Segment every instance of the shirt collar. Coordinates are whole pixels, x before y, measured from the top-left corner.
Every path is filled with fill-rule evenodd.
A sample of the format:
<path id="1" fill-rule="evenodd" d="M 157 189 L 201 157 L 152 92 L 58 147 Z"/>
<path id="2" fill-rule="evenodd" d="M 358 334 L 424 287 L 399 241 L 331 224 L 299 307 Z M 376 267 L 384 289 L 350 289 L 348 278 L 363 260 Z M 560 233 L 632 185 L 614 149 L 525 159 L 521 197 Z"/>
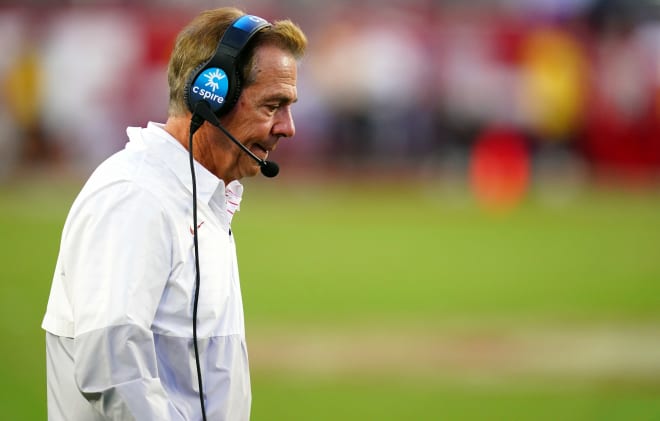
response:
<path id="1" fill-rule="evenodd" d="M 162 123 L 149 122 L 146 128 L 128 127 L 127 132 L 130 141 L 126 148 L 148 148 L 150 153 L 165 164 L 192 195 L 192 183 L 188 150 L 166 131 Z M 243 187 L 239 181 L 235 180 L 231 182 L 225 187 L 224 181 L 213 174 L 198 162 L 194 162 L 198 199 L 208 204 L 212 201 L 231 215 L 240 208 L 239 205 L 242 197 Z"/>

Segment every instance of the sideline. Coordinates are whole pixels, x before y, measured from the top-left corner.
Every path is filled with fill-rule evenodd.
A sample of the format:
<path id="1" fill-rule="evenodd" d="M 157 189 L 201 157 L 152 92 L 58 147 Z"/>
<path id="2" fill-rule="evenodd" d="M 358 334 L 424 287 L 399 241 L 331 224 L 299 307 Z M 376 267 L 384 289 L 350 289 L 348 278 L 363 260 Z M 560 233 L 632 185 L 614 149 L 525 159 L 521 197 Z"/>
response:
<path id="1" fill-rule="evenodd" d="M 281 328 L 257 329 L 248 335 L 250 363 L 254 370 L 282 371 L 310 375 L 364 375 L 379 374 L 450 379 L 481 380 L 513 379 L 526 377 L 582 381 L 606 381 L 660 385 L 660 328 L 653 326 L 634 326 L 529 327 L 513 329 L 468 329 L 461 331 L 456 329 L 401 332 L 389 333 L 376 330 L 334 331 L 329 332 Z"/>

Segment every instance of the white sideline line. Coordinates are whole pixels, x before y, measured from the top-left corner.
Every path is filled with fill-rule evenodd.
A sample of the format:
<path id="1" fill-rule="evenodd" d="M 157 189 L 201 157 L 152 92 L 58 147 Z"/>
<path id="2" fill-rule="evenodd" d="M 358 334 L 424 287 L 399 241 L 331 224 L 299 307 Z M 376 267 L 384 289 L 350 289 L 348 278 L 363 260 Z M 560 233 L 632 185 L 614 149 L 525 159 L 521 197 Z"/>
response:
<path id="1" fill-rule="evenodd" d="M 302 373 L 333 374 L 354 373 L 358 374 L 383 373 L 402 375 L 449 377 L 458 376 L 497 377 L 533 376 L 598 380 L 603 379 L 653 382 L 660 384 L 660 327 L 628 328 L 601 328 L 545 328 L 505 331 L 435 331 L 402 333 L 395 331 L 391 334 L 362 330 L 342 333 L 317 331 L 313 333 L 303 331 L 293 335 L 292 330 L 280 331 L 272 329 L 255 332 L 248 337 L 251 366 L 256 369 L 279 370 Z"/>

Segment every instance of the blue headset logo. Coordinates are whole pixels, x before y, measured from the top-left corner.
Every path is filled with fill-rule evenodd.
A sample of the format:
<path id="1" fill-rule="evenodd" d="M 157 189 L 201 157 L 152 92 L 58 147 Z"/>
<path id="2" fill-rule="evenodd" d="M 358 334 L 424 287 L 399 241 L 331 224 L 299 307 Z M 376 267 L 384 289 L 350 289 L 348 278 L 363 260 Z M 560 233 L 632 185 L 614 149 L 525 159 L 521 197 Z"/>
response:
<path id="1" fill-rule="evenodd" d="M 228 81 L 226 73 L 220 68 L 213 67 L 205 70 L 197 77 L 192 86 L 192 99 L 196 102 L 200 100 L 208 102 L 212 109 L 215 111 L 219 110 L 225 101 L 228 89 Z"/>

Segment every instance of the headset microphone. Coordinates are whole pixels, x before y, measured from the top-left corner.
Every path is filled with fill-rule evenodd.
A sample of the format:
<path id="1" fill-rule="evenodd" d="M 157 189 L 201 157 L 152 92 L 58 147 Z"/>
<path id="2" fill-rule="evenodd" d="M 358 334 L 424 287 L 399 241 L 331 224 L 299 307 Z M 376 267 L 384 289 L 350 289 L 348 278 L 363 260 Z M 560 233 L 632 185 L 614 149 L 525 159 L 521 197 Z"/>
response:
<path id="1" fill-rule="evenodd" d="M 195 104 L 193 115 L 193 119 L 197 115 L 214 126 L 222 130 L 225 135 L 240 148 L 259 164 L 261 172 L 265 177 L 272 178 L 279 174 L 279 166 L 274 162 L 264 160 L 258 157 L 244 145 L 240 142 L 227 130 L 222 125 L 217 117 L 212 111 L 207 102 L 203 101 L 200 101 Z"/>
<path id="2" fill-rule="evenodd" d="M 260 164 L 260 169 L 263 176 L 270 178 L 275 177 L 279 172 L 279 165 L 272 161 L 263 161 L 263 164 Z"/>

